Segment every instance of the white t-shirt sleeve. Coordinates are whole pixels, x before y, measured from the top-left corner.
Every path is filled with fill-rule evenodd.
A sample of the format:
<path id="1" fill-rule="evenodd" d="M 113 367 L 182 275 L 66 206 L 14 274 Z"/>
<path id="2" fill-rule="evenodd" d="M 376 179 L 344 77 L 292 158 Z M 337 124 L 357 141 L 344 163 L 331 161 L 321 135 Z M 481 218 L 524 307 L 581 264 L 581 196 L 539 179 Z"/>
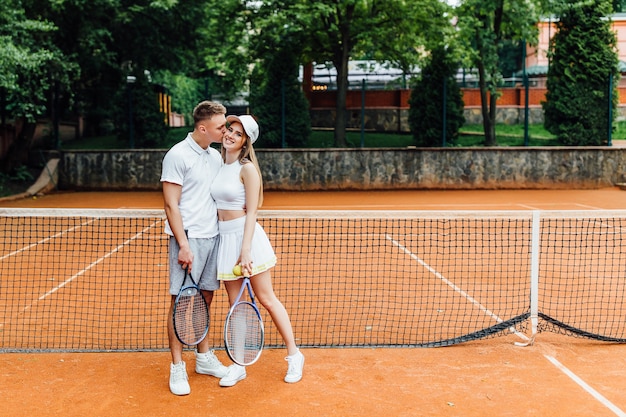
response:
<path id="1" fill-rule="evenodd" d="M 162 167 L 162 173 L 160 181 L 163 182 L 168 182 L 180 185 L 182 185 L 184 180 L 186 167 L 185 166 L 185 162 L 183 158 L 181 158 L 179 153 L 176 149 L 172 149 L 167 152 L 163 160 Z"/>

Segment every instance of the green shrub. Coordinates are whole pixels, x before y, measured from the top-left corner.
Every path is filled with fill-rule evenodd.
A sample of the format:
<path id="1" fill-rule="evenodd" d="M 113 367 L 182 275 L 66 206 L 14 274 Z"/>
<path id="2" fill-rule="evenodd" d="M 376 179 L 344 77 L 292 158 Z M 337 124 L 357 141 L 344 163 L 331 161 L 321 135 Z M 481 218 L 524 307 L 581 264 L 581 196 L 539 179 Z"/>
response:
<path id="1" fill-rule="evenodd" d="M 459 87 L 454 77 L 458 69 L 458 65 L 448 59 L 452 54 L 442 48 L 433 51 L 429 62 L 423 69 L 420 78 L 414 83 L 409 101 L 409 125 L 417 146 L 436 147 L 443 145 L 444 130 L 444 118 L 443 114 L 444 98 L 446 103 L 445 122 L 445 146 L 453 146 L 458 136 L 459 129 L 465 122 L 463 111 L 464 105 Z"/>
<path id="2" fill-rule="evenodd" d="M 574 146 L 605 145 L 608 137 L 609 111 L 612 110 L 611 125 L 615 118 L 617 99 L 616 89 L 618 72 L 615 34 L 611 31 L 610 22 L 605 17 L 612 11 L 609 0 L 595 0 L 588 2 L 572 2 L 565 5 L 559 17 L 556 34 L 551 41 L 552 58 L 548 73 L 546 101 L 542 103 L 545 114 L 545 126 L 548 131 L 554 134 L 562 145 Z M 609 80 L 613 81 L 612 86 L 613 92 L 612 101 L 609 97 Z"/>
<path id="3" fill-rule="evenodd" d="M 265 66 L 256 68 L 251 81 L 255 84 L 251 85 L 250 103 L 251 113 L 257 117 L 260 128 L 259 142 L 254 147 L 276 148 L 282 146 L 283 138 L 283 125 L 285 132 L 285 145 L 292 148 L 304 147 L 309 139 L 311 132 L 311 125 L 308 102 L 297 79 L 298 73 L 298 64 L 295 59 L 295 55 L 289 53 L 288 49 L 284 50 L 280 49 L 276 55 L 266 57 Z"/>

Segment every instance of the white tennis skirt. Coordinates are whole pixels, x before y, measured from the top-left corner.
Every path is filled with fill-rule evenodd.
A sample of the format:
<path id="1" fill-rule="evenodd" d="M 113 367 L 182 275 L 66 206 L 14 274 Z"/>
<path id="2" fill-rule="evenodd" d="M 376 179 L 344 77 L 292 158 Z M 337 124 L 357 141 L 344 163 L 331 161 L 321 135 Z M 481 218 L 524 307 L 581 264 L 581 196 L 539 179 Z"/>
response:
<path id="1" fill-rule="evenodd" d="M 240 276 L 235 276 L 232 270 L 240 256 L 246 216 L 241 217 L 233 220 L 218 222 L 219 226 L 220 239 L 217 264 L 218 270 L 218 280 L 235 280 L 241 278 Z M 256 275 L 269 269 L 276 265 L 277 259 L 272 246 L 264 230 L 260 224 L 256 223 L 251 248 L 251 254 L 253 262 L 253 270 L 251 276 Z"/>

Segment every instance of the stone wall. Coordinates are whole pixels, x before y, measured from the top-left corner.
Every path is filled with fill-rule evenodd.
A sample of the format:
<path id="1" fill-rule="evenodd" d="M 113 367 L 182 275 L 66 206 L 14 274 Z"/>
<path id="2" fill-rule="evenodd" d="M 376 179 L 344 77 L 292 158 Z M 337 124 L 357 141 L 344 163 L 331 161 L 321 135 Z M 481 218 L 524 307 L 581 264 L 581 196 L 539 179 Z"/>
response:
<path id="1" fill-rule="evenodd" d="M 564 147 L 508 148 L 435 148 L 319 149 L 257 149 L 266 190 L 371 190 L 394 189 L 565 189 L 570 188 L 589 189 L 607 187 L 623 182 L 626 171 L 626 148 L 614 147 L 586 147 L 574 148 Z M 136 150 L 132 151 L 62 151 L 59 188 L 77 190 L 159 190 L 161 163 L 166 150 Z"/>
<path id="2" fill-rule="evenodd" d="M 59 184 L 59 188 L 75 190 L 156 190 L 160 189 L 160 173 L 162 161 L 166 150 L 77 150 L 75 151 L 62 151 Z"/>

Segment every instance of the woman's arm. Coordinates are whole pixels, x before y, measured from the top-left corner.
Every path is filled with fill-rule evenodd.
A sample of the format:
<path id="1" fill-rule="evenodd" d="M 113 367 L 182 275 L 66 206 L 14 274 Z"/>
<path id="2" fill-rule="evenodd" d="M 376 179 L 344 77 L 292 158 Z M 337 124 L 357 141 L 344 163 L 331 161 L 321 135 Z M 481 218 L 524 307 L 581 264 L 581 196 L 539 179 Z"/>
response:
<path id="1" fill-rule="evenodd" d="M 252 273 L 251 245 L 257 218 L 258 204 L 260 196 L 260 177 L 253 163 L 247 163 L 242 166 L 241 173 L 241 179 L 244 185 L 246 196 L 246 215 L 243 239 L 240 257 L 240 262 L 243 272 Z"/>

